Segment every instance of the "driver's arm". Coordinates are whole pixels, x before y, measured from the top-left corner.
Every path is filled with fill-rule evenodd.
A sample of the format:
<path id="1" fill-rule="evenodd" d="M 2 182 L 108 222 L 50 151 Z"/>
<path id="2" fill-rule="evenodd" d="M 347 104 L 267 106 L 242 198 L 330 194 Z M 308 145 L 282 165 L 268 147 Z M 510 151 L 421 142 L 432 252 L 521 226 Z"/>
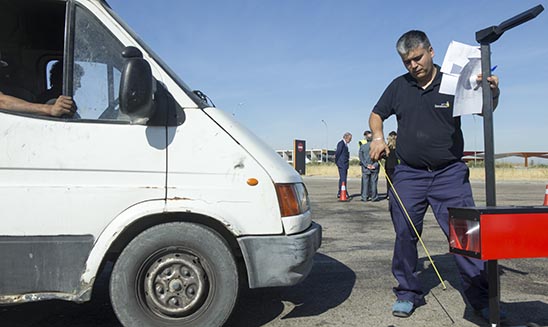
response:
<path id="1" fill-rule="evenodd" d="M 69 115 L 73 115 L 73 101 L 71 97 L 65 96 L 59 96 L 56 100 L 54 104 L 48 104 L 32 103 L 15 97 L 0 93 L 0 109 L 36 114 L 40 115 L 57 117 L 65 114 Z"/>

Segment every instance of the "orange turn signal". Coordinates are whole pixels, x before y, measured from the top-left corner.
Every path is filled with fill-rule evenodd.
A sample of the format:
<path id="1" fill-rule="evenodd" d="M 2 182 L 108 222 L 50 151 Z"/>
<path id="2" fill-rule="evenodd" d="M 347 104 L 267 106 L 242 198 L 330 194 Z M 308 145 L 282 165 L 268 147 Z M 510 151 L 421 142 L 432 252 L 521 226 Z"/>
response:
<path id="1" fill-rule="evenodd" d="M 247 180 L 247 184 L 251 186 L 255 186 L 258 185 L 259 181 L 255 178 L 250 178 Z"/>

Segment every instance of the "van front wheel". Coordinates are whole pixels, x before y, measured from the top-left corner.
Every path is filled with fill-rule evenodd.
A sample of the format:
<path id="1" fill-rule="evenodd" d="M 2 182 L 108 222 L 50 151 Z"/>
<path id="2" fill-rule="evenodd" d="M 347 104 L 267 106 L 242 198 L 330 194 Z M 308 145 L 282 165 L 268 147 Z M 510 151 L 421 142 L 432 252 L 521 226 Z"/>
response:
<path id="1" fill-rule="evenodd" d="M 216 232 L 206 227 L 192 223 L 174 222 L 151 227 L 140 234 L 127 245 L 115 263 L 110 280 L 110 294 L 112 305 L 117 316 L 124 326 L 220 326 L 226 321 L 233 309 L 238 295 L 238 272 L 234 258 L 225 240 Z"/>

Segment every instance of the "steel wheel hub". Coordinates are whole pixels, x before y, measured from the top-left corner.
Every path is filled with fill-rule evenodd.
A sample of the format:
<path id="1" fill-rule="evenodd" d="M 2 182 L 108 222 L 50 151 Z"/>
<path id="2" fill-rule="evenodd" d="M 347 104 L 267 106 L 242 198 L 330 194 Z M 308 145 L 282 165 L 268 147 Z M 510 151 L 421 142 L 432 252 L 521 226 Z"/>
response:
<path id="1" fill-rule="evenodd" d="M 198 258 L 184 253 L 176 252 L 163 255 L 156 259 L 146 272 L 144 283 L 146 300 L 149 305 L 159 313 L 173 317 L 184 317 L 196 311 L 203 303 L 208 291 L 208 284 L 206 274 L 200 263 Z"/>

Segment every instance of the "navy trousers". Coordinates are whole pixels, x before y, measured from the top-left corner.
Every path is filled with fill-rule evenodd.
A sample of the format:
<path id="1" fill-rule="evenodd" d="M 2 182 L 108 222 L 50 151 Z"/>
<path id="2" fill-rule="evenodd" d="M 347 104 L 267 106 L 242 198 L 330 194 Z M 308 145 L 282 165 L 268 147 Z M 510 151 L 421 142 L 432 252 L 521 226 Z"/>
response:
<path id="1" fill-rule="evenodd" d="M 431 207 L 437 221 L 444 233 L 448 238 L 448 207 L 472 207 L 474 203 L 469 178 L 469 170 L 464 162 L 456 162 L 442 169 L 435 171 L 416 169 L 403 164 L 397 165 L 393 177 L 393 184 L 418 232 L 422 233 L 423 221 L 427 208 Z M 417 271 L 418 254 L 417 247 L 418 239 L 408 219 L 391 189 L 390 194 L 390 210 L 396 235 L 392 266 L 393 274 L 399 285 L 393 289 L 398 299 L 411 301 L 418 305 L 424 304 L 423 293 Z M 463 294 L 474 309 L 478 310 L 488 307 L 488 290 L 487 275 L 484 261 L 458 255 L 454 255 L 461 279 L 463 288 Z"/>
<path id="2" fill-rule="evenodd" d="M 340 195 L 341 188 L 342 182 L 345 182 L 346 187 L 348 193 L 347 176 L 348 168 L 344 168 L 338 167 L 339 177 L 338 190 L 337 195 Z"/>

